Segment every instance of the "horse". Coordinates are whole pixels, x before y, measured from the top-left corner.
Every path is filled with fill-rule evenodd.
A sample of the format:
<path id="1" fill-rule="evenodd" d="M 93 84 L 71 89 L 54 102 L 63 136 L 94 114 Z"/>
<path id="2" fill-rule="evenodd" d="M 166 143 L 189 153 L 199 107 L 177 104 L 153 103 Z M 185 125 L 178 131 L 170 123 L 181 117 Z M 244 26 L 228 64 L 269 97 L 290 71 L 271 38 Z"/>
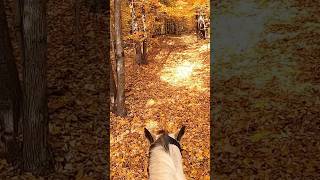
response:
<path id="1" fill-rule="evenodd" d="M 144 128 L 144 132 L 145 136 L 150 143 L 149 154 L 149 161 L 148 170 L 149 180 L 184 180 L 186 179 L 183 171 L 182 150 L 180 143 L 180 141 L 185 131 L 185 125 L 180 130 L 173 134 L 169 134 L 166 130 L 162 130 L 157 133 L 157 135 L 151 133 L 148 129 Z"/>

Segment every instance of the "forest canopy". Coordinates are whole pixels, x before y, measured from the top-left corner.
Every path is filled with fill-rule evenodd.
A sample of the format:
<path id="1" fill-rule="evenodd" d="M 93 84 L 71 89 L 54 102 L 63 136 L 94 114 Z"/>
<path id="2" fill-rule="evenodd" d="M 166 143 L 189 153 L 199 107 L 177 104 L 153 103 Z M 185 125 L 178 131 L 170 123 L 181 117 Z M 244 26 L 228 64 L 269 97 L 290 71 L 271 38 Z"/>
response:
<path id="1" fill-rule="evenodd" d="M 154 34 L 165 19 L 170 19 L 176 22 L 180 22 L 182 28 L 181 32 L 190 32 L 194 31 L 195 25 L 195 14 L 201 12 L 205 16 L 209 18 L 209 1 L 205 0 L 151 0 L 147 1 L 143 0 L 130 0 L 126 1 L 121 1 L 122 29 L 123 39 L 124 41 L 132 39 L 139 39 L 143 33 L 143 20 L 142 22 L 143 9 L 145 10 L 146 22 L 146 33 L 150 35 Z M 132 10 L 134 10 L 136 21 L 138 29 L 134 36 L 130 33 L 132 28 Z M 112 28 L 114 25 L 114 4 L 113 0 L 111 0 L 110 7 L 111 5 L 111 17 L 110 19 Z"/>

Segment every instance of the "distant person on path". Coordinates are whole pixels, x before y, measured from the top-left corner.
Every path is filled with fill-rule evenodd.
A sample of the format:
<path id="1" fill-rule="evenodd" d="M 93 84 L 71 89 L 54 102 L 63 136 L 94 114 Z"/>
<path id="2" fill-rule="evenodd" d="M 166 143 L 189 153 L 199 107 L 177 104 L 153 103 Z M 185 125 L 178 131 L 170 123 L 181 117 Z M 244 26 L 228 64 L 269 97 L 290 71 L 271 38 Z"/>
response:
<path id="1" fill-rule="evenodd" d="M 200 37 L 201 38 L 205 39 L 205 23 L 204 19 L 202 15 L 200 15 L 197 21 L 198 27 L 198 33 Z"/>

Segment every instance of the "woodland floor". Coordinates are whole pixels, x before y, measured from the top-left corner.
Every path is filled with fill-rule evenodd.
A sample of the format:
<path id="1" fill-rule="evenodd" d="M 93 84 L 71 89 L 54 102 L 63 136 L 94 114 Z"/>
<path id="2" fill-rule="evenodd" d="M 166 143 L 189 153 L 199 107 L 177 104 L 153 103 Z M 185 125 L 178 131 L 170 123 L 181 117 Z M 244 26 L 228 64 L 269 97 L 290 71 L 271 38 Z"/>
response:
<path id="1" fill-rule="evenodd" d="M 210 154 L 209 149 L 210 144 L 209 107 L 210 101 L 209 92 L 210 88 L 209 84 L 210 78 L 210 45 L 208 40 L 197 40 L 196 35 L 181 35 L 183 36 L 157 38 L 152 41 L 153 45 L 149 50 L 148 61 L 148 65 L 139 66 L 134 63 L 132 50 L 126 50 L 126 99 L 128 111 L 128 116 L 125 118 L 117 117 L 112 113 L 110 126 L 111 130 L 110 136 L 111 160 L 111 179 L 147 179 L 148 154 L 149 146 L 147 139 L 144 136 L 143 129 L 146 127 L 153 132 L 163 129 L 173 132 L 177 131 L 182 125 L 186 125 L 186 132 L 181 142 L 183 150 L 184 168 L 186 176 L 190 179 L 209 179 L 209 158 Z"/>
<path id="2" fill-rule="evenodd" d="M 217 24 L 216 29 L 211 29 L 217 35 L 212 44 L 218 49 L 214 53 L 214 57 L 212 85 L 212 121 L 213 155 L 211 160 L 213 171 L 213 176 L 220 180 L 229 179 L 320 179 L 319 169 L 320 161 L 320 136 L 319 132 L 320 112 L 320 71 L 319 60 L 320 54 L 319 1 L 308 1 L 293 0 L 289 1 L 267 1 L 262 5 L 254 1 L 228 1 L 230 10 L 215 16 Z"/>

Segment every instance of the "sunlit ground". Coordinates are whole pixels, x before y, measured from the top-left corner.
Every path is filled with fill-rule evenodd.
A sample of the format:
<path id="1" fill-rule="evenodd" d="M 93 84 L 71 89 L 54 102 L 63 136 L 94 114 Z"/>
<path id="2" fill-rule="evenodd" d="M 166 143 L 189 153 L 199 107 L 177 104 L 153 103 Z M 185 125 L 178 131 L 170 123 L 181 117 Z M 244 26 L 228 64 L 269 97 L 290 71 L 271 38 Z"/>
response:
<path id="1" fill-rule="evenodd" d="M 181 62 L 178 64 L 170 64 L 169 66 L 165 66 L 161 74 L 160 78 L 161 80 L 166 82 L 173 86 L 182 87 L 186 87 L 192 89 L 202 90 L 206 90 L 203 79 L 201 75 L 201 69 L 205 66 L 199 61 L 194 60 L 196 61 L 190 62 L 192 61 L 185 61 Z"/>
<path id="2" fill-rule="evenodd" d="M 209 58 L 210 46 L 210 41 L 203 43 L 203 40 L 199 40 L 196 36 L 187 37 L 179 39 L 184 43 L 189 44 L 190 49 L 184 51 L 166 54 L 167 55 L 167 59 L 162 70 L 159 75 L 161 80 L 167 83 L 172 86 L 179 87 L 184 87 L 190 89 L 201 91 L 205 91 L 208 90 L 208 84 L 205 84 L 206 79 L 209 75 L 209 68 L 205 63 L 204 65 L 205 60 Z M 166 53 L 161 51 L 155 58 L 157 61 L 159 57 L 163 57 Z M 198 46 L 200 41 L 203 45 Z M 207 56 L 205 57 L 205 53 Z"/>
<path id="3" fill-rule="evenodd" d="M 201 52 L 209 51 L 210 49 L 210 42 L 201 46 L 200 47 L 199 49 L 198 47 L 198 51 Z"/>
<path id="4" fill-rule="evenodd" d="M 146 124 L 146 127 L 150 130 L 157 129 L 158 127 L 158 122 L 157 122 L 153 120 L 149 120 Z"/>

